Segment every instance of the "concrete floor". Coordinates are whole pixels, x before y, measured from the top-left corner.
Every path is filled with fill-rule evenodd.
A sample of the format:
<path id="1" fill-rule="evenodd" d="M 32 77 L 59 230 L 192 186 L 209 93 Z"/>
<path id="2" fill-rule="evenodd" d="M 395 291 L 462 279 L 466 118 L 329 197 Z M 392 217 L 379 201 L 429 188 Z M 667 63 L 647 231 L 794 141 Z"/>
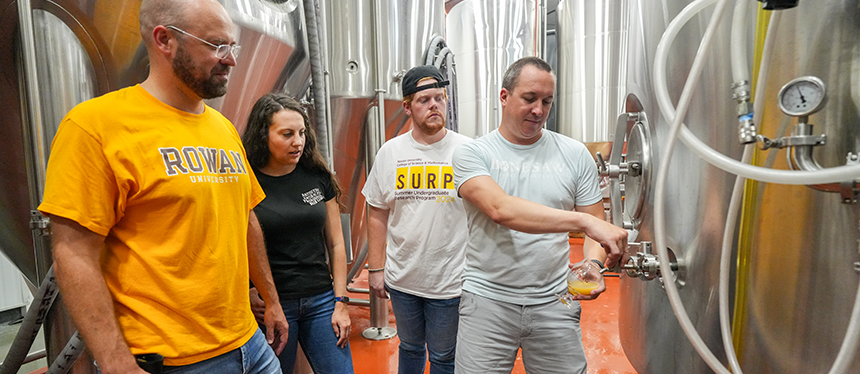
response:
<path id="1" fill-rule="evenodd" d="M 21 324 L 19 322 L 11 324 L 7 323 L 0 324 L 0 361 L 4 361 Z M 25 364 L 18 370 L 18 373 L 28 373 L 44 367 L 47 365 L 47 359 L 43 358 L 33 362 Z M 30 350 L 30 353 L 44 349 L 45 345 L 43 331 L 40 330 Z"/>

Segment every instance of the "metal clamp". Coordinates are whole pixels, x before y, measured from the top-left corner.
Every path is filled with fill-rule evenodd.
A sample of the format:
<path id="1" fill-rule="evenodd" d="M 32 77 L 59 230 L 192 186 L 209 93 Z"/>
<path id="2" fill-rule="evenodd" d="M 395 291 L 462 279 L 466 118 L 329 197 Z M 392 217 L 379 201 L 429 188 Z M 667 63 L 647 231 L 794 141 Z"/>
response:
<path id="1" fill-rule="evenodd" d="M 595 152 L 595 157 L 597 158 L 598 166 L 598 172 L 601 177 L 618 178 L 623 174 L 627 174 L 629 170 L 627 162 L 620 162 L 619 165 L 607 164 L 605 160 L 600 152 Z M 636 168 L 636 172 L 639 173 L 639 167 L 637 164 Z"/>
<path id="2" fill-rule="evenodd" d="M 806 135 L 789 136 L 776 139 L 770 139 L 763 135 L 757 135 L 756 138 L 762 143 L 761 150 L 766 150 L 772 148 L 782 149 L 782 148 L 798 146 L 817 146 L 826 144 L 826 134 L 822 134 L 818 136 Z"/>
<path id="3" fill-rule="evenodd" d="M 36 231 L 39 236 L 44 237 L 50 236 L 50 219 L 41 214 L 38 210 L 31 210 L 30 214 L 31 214 L 29 225 L 32 231 Z"/>
<path id="4" fill-rule="evenodd" d="M 647 116 L 642 110 L 637 98 L 631 94 L 628 98 L 627 110 L 619 115 L 616 122 L 615 138 L 608 159 L 598 152 L 595 153 L 598 171 L 601 177 L 608 179 L 611 218 L 614 225 L 636 231 L 641 223 L 642 216 L 650 185 L 651 161 L 650 131 Z"/>
<path id="5" fill-rule="evenodd" d="M 860 192 L 860 181 L 856 180 L 850 181 L 841 182 L 839 186 L 840 196 L 844 204 L 850 204 L 857 203 L 857 197 Z M 856 165 L 860 164 L 860 155 L 850 152 L 849 152 L 846 158 L 846 165 Z"/>
<path id="6" fill-rule="evenodd" d="M 812 135 L 813 125 L 806 122 L 807 117 L 801 117 L 793 133 L 794 135 L 773 140 L 761 135 L 756 136 L 762 143 L 762 150 L 773 148 L 788 148 L 787 156 L 789 167 L 793 170 L 813 171 L 822 169 L 819 163 L 814 159 L 812 151 L 815 146 L 824 145 L 826 141 L 826 134 L 816 136 Z M 838 192 L 843 203 L 852 204 L 857 202 L 857 197 L 860 192 L 860 179 L 834 183 L 811 185 L 807 187 L 826 192 Z M 860 155 L 849 152 L 846 158 L 846 165 L 860 165 Z"/>

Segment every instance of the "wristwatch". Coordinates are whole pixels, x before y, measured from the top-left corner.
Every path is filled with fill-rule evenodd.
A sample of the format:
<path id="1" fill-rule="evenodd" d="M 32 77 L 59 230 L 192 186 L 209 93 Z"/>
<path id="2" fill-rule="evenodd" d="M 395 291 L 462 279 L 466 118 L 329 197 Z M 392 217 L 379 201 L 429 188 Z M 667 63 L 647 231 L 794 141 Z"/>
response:
<path id="1" fill-rule="evenodd" d="M 336 298 L 335 296 L 335 301 L 338 302 L 348 303 L 350 300 L 348 296 L 337 296 Z"/>

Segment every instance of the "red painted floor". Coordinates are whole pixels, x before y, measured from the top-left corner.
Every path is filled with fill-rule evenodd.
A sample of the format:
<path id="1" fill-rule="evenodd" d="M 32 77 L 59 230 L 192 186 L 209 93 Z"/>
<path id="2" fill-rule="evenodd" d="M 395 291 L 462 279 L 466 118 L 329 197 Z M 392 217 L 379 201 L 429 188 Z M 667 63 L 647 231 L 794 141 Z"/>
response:
<path id="1" fill-rule="evenodd" d="M 619 277 L 606 277 L 607 290 L 598 299 L 582 303 L 582 311 L 581 324 L 589 374 L 636 374 L 623 351 L 620 343 L 618 329 Z M 384 341 L 371 341 L 362 337 L 360 333 L 370 326 L 368 307 L 349 306 L 353 327 L 350 342 L 356 374 L 380 374 L 397 373 L 397 364 L 399 339 L 395 337 Z M 571 261 L 576 262 L 582 259 L 581 249 L 582 239 L 571 239 L 572 254 Z M 367 289 L 366 272 L 362 272 L 351 287 Z M 525 373 L 519 354 L 512 374 L 521 374 Z M 367 299 L 367 294 L 350 294 L 350 297 Z M 389 325 L 396 328 L 396 321 L 390 313 Z M 429 365 L 424 372 L 429 373 Z"/>

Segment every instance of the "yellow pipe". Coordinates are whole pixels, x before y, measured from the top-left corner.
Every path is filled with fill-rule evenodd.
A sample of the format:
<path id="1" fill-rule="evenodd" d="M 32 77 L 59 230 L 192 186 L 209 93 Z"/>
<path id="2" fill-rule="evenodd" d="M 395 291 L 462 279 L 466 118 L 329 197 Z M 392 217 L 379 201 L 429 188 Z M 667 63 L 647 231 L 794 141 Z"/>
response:
<path id="1" fill-rule="evenodd" d="M 743 361 L 742 355 L 743 351 L 743 333 L 746 329 L 748 318 L 746 309 L 749 283 L 750 263 L 753 236 L 752 231 L 759 207 L 758 197 L 760 186 L 759 182 L 752 180 L 747 180 L 745 184 L 744 193 L 739 222 L 739 234 L 737 254 L 737 264 L 733 321 L 733 340 L 739 361 Z M 755 35 L 753 73 L 751 79 L 751 97 L 755 97 L 756 88 L 761 63 L 763 48 L 771 15 L 771 11 L 758 8 Z M 758 165 L 761 161 L 761 152 L 755 150 L 751 163 Z M 756 124 L 757 127 L 761 128 L 760 124 Z"/>

